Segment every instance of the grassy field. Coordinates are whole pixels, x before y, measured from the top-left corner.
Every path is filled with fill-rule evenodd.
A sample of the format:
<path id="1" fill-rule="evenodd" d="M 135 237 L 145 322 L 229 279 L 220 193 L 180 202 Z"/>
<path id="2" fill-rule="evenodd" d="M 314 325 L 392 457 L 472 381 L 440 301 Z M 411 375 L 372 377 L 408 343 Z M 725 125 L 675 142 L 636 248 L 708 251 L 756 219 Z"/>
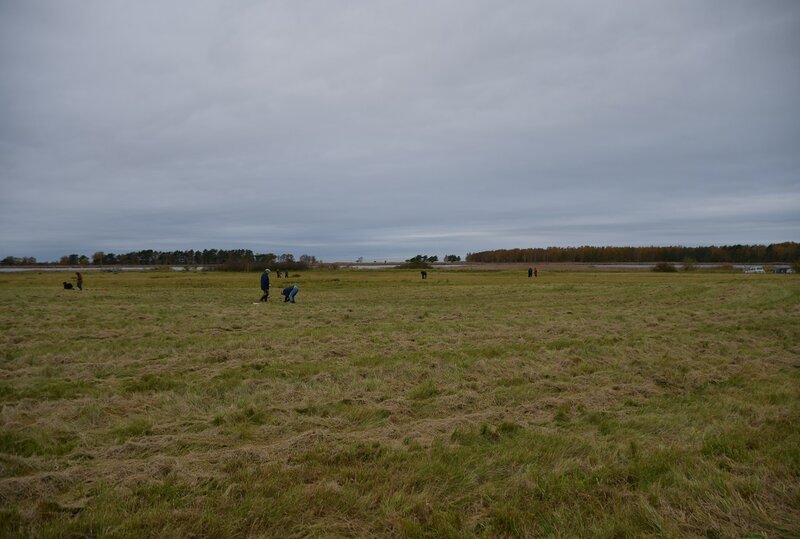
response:
<path id="1" fill-rule="evenodd" d="M 279 290 L 290 281 L 274 279 L 271 302 L 259 305 L 258 273 L 86 273 L 84 292 L 60 290 L 69 273 L 0 274 L 0 536 L 61 537 L 211 536 L 216 537 L 396 536 L 405 537 L 798 537 L 800 527 L 800 277 L 733 273 L 548 272 L 529 280 L 522 271 L 430 271 L 426 282 L 416 272 L 395 270 L 319 270 L 289 279 L 300 287 L 296 305 L 282 303 Z"/>

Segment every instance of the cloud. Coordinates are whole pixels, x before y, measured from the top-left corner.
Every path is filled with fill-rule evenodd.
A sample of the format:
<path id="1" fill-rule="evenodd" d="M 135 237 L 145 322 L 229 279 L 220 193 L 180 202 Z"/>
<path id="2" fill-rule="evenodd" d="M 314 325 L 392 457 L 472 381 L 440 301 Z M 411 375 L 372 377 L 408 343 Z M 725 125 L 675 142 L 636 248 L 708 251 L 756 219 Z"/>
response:
<path id="1" fill-rule="evenodd" d="M 322 258 L 389 257 L 547 245 L 765 243 L 797 239 L 800 228 L 800 59 L 800 5 L 791 1 L 593 3 L 513 2 L 498 4 L 478 0 L 436 2 L 176 2 L 155 6 L 105 0 L 66 6 L 56 2 L 0 3 L 0 116 L 0 252 L 49 259 L 71 252 L 222 247 L 286 252 L 307 251 Z"/>

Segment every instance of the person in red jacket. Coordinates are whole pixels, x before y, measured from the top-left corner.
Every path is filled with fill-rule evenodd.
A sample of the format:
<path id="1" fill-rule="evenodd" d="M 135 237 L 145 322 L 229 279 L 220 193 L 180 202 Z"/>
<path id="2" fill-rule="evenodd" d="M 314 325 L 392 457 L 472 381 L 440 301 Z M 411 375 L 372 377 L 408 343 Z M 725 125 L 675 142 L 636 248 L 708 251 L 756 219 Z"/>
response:
<path id="1" fill-rule="evenodd" d="M 82 290 L 83 278 L 81 273 L 80 272 L 76 272 L 76 280 L 77 288 L 80 290 Z"/>

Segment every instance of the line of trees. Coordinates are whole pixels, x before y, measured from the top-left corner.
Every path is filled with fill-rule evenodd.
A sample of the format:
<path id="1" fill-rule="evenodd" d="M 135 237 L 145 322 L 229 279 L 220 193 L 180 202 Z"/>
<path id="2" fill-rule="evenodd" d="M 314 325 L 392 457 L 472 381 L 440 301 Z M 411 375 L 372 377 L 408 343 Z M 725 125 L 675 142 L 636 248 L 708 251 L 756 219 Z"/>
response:
<path id="1" fill-rule="evenodd" d="M 438 262 L 439 258 L 435 255 L 432 256 L 419 254 L 414 257 L 404 261 L 407 263 L 433 263 Z M 461 261 L 461 257 L 456 255 L 445 255 L 443 261 L 449 263 Z"/>
<path id="2" fill-rule="evenodd" d="M 257 267 L 271 267 L 291 269 L 308 267 L 321 262 L 315 256 L 304 254 L 297 259 L 290 252 L 278 255 L 271 253 L 256 253 L 248 249 L 237 249 L 233 250 L 213 249 L 177 251 L 161 251 L 148 249 L 121 254 L 96 252 L 91 256 L 72 254 L 60 257 L 59 264 L 64 265 L 176 265 L 180 266 L 195 265 L 217 266 L 221 269 L 253 269 Z M 15 257 L 9 256 L 0 261 L 1 265 L 36 265 L 36 259 L 32 257 Z"/>
<path id="3" fill-rule="evenodd" d="M 0 265 L 10 266 L 17 265 L 34 265 L 38 262 L 35 257 L 20 257 L 8 256 L 0 261 Z"/>
<path id="4" fill-rule="evenodd" d="M 434 255 L 433 256 L 423 255 L 420 254 L 405 261 L 407 263 L 434 263 L 438 261 L 438 256 Z"/>
<path id="5" fill-rule="evenodd" d="M 466 254 L 466 262 L 511 263 L 559 262 L 564 263 L 630 263 L 673 262 L 720 263 L 789 263 L 800 260 L 800 242 L 784 242 L 770 245 L 731 245 L 696 247 L 673 246 L 661 247 L 654 246 L 636 247 L 593 246 L 501 249 Z M 163 251 L 149 249 L 120 254 L 97 251 L 91 256 L 73 254 L 61 256 L 59 264 L 66 265 L 202 265 L 236 269 L 254 269 L 258 267 L 295 268 L 309 267 L 321 263 L 316 257 L 305 254 L 296 259 L 293 254 L 255 253 L 249 249 L 224 250 L 218 249 Z M 0 265 L 33 265 L 37 263 L 36 258 L 7 256 L 0 261 Z M 437 256 L 418 255 L 405 262 L 412 263 L 431 263 L 439 261 Z M 444 262 L 456 262 L 461 260 L 461 256 L 445 255 Z"/>
<path id="6" fill-rule="evenodd" d="M 594 246 L 500 249 L 466 254 L 466 262 L 481 262 L 498 263 L 521 262 L 527 263 L 546 262 L 577 263 L 618 263 L 683 262 L 689 260 L 699 263 L 790 263 L 800 259 L 800 242 L 785 242 L 771 245 L 732 245 L 697 247 L 672 246 L 664 247 L 649 246 L 645 247 L 600 247 Z"/>

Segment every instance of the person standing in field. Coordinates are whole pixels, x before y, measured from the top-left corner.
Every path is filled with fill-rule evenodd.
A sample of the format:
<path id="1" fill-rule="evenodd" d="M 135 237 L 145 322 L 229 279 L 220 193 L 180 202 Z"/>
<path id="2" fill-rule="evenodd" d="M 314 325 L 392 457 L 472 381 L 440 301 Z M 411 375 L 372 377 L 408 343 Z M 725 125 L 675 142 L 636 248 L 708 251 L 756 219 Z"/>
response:
<path id="1" fill-rule="evenodd" d="M 534 268 L 533 271 L 534 277 L 538 277 L 538 268 Z"/>
<path id="2" fill-rule="evenodd" d="M 281 294 L 285 297 L 284 302 L 288 302 L 295 303 L 295 297 L 299 290 L 299 287 L 295 285 L 290 285 L 282 290 Z"/>
<path id="3" fill-rule="evenodd" d="M 528 267 L 528 278 L 531 278 L 533 275 L 533 268 Z"/>
<path id="4" fill-rule="evenodd" d="M 269 296 L 270 282 L 269 277 L 270 269 L 265 269 L 261 276 L 261 280 L 260 281 L 261 287 L 263 294 L 260 300 L 262 302 L 266 302 Z"/>
<path id="5" fill-rule="evenodd" d="M 81 273 L 80 272 L 76 272 L 76 284 L 78 289 L 82 291 L 83 278 Z"/>

